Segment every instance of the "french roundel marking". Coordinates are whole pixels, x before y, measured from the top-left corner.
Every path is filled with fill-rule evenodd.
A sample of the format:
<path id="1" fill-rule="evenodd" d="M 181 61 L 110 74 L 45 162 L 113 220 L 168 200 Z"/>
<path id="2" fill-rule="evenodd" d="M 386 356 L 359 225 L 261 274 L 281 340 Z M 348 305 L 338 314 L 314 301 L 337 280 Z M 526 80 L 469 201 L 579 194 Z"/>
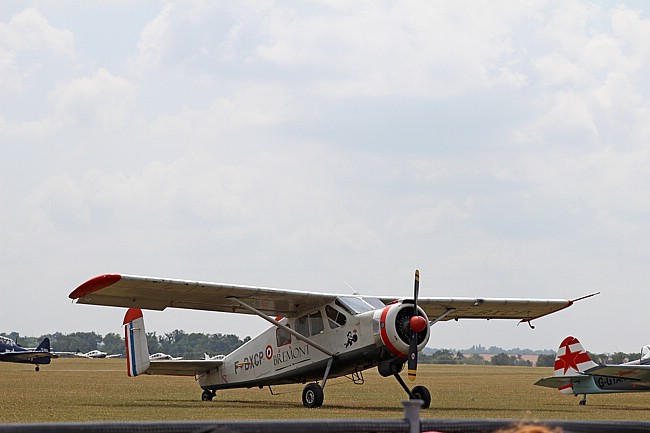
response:
<path id="1" fill-rule="evenodd" d="M 265 350 L 266 359 L 271 360 L 273 356 L 273 349 L 271 345 L 268 345 Z"/>

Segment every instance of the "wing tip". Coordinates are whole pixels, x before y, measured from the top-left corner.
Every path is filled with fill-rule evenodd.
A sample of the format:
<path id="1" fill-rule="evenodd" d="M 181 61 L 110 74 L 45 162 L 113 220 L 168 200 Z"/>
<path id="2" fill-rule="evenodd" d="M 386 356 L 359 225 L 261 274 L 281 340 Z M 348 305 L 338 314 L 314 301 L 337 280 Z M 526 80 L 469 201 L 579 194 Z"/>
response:
<path id="1" fill-rule="evenodd" d="M 78 299 L 85 296 L 116 283 L 121 279 L 121 275 L 117 274 L 105 274 L 93 278 L 89 280 L 77 287 L 74 291 L 69 294 L 69 299 Z"/>

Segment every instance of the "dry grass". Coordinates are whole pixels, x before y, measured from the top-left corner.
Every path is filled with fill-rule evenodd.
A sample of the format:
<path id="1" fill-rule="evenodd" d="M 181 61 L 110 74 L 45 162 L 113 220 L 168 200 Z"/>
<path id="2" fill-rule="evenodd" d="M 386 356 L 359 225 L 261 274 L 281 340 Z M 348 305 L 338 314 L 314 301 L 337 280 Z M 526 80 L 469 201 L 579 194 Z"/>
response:
<path id="1" fill-rule="evenodd" d="M 158 376 L 127 377 L 124 359 L 91 360 L 77 359 L 59 359 L 35 373 L 32 365 L 0 363 L 0 422 L 69 422 L 92 421 L 281 419 L 316 418 L 401 418 L 404 393 L 393 378 L 382 378 L 372 369 L 365 373 L 366 384 L 359 386 L 344 378 L 330 379 L 325 390 L 325 403 L 321 409 L 304 409 L 301 402 L 302 385 L 274 387 L 272 396 L 268 389 L 222 390 L 212 402 L 201 402 L 199 385 L 191 378 Z M 432 394 L 431 408 L 422 412 L 422 418 L 500 418 L 534 420 L 646 420 L 650 404 L 650 393 L 607 395 L 589 395 L 587 407 L 579 406 L 577 398 L 562 395 L 554 390 L 532 386 L 538 378 L 551 374 L 550 369 L 518 367 L 450 366 L 420 365 L 417 383 L 428 387 Z"/>

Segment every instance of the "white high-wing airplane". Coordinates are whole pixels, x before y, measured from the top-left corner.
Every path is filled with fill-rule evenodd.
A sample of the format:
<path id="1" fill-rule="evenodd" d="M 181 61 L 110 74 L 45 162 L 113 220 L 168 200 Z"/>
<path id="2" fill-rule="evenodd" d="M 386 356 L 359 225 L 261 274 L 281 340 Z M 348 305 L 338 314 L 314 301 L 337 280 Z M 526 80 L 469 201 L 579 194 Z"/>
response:
<path id="1" fill-rule="evenodd" d="M 163 352 L 159 352 L 151 355 L 149 357 L 150 360 L 180 360 L 184 358 L 182 357 L 174 357 L 168 354 L 162 353 Z"/>
<path id="2" fill-rule="evenodd" d="M 423 408 L 430 407 L 431 397 L 427 387 L 419 386 L 409 389 L 399 374 L 406 363 L 410 381 L 416 380 L 417 354 L 426 346 L 430 336 L 430 326 L 440 321 L 469 318 L 482 319 L 515 319 L 529 324 L 533 320 L 571 306 L 576 301 L 593 295 L 572 300 L 556 299 L 482 298 L 419 298 L 419 273 L 416 269 L 413 299 L 402 299 L 392 296 L 343 295 L 126 275 L 108 274 L 93 278 L 76 288 L 69 296 L 78 303 L 124 307 L 129 308 L 124 319 L 128 375 L 155 374 L 195 376 L 203 390 L 202 400 L 212 400 L 217 390 L 310 382 L 303 388 L 302 399 L 305 407 L 321 407 L 324 399 L 323 391 L 329 378 L 350 375 L 355 382 L 363 382 L 362 370 L 376 366 L 381 376 L 394 376 L 411 399 L 423 399 Z M 169 307 L 256 315 L 274 325 L 222 359 L 184 360 L 149 360 L 142 309 L 163 310 Z"/>
<path id="3" fill-rule="evenodd" d="M 98 350 L 91 350 L 91 351 L 84 353 L 78 352 L 74 354 L 75 356 L 87 358 L 92 358 L 96 359 L 101 358 L 112 358 L 121 356 L 118 354 L 110 354 L 110 355 L 106 352 L 105 352 Z"/>

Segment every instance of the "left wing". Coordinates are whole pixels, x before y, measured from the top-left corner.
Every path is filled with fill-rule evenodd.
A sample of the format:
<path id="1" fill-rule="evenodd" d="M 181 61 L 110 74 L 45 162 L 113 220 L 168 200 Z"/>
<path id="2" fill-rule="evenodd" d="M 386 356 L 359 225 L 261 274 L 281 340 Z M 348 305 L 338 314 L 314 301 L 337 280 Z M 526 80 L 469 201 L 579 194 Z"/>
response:
<path id="1" fill-rule="evenodd" d="M 266 314 L 272 315 L 294 316 L 300 312 L 318 307 L 334 300 L 337 295 L 321 293 L 307 292 L 238 285 L 124 275 L 109 274 L 96 277 L 80 285 L 68 296 L 72 299 L 76 299 L 78 303 L 158 310 L 163 310 L 167 307 L 252 314 L 231 298 L 238 298 Z"/>
<path id="2" fill-rule="evenodd" d="M 650 382 L 650 365 L 602 365 L 585 370 L 585 373 L 591 375 L 603 376 L 636 380 L 644 382 Z"/>

